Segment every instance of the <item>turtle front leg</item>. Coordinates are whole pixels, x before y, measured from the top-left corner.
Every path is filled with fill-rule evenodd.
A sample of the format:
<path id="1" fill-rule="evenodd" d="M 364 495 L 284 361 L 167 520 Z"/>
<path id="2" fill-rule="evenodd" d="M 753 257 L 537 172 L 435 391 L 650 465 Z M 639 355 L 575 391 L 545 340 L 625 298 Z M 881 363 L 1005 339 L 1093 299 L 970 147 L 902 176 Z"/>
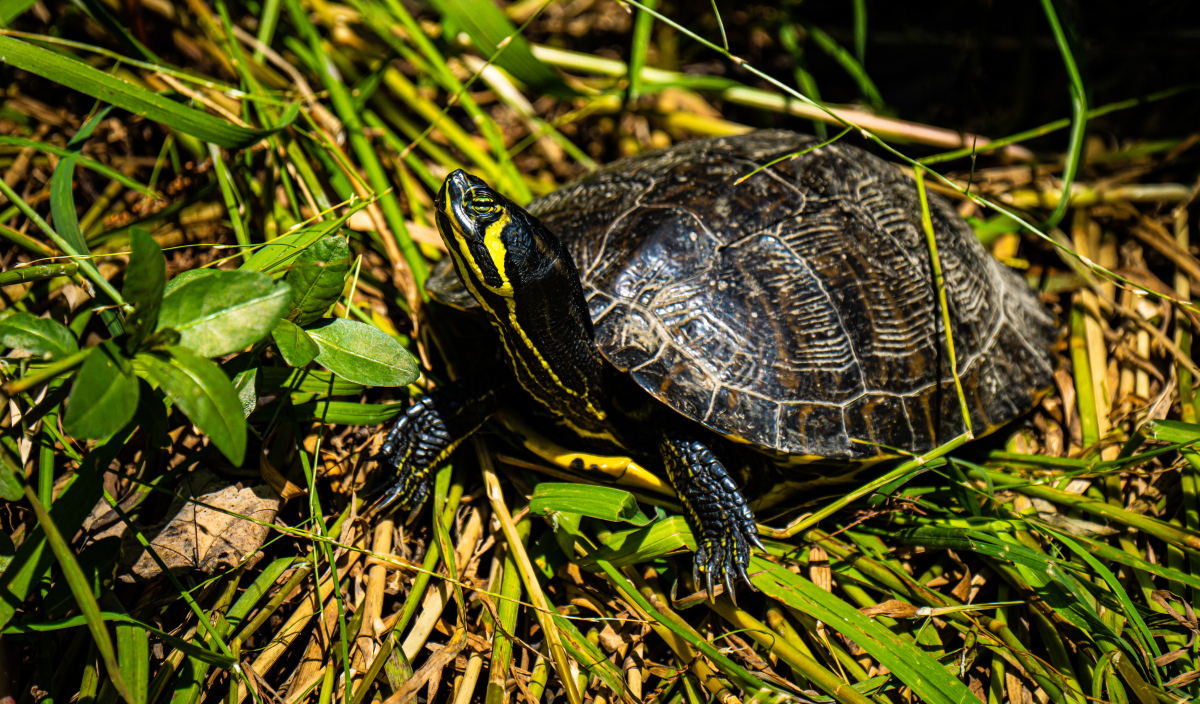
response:
<path id="1" fill-rule="evenodd" d="M 693 567 L 696 584 L 700 584 L 699 572 L 704 572 L 708 593 L 713 594 L 714 575 L 733 597 L 733 580 L 737 576 L 753 589 L 747 573 L 752 546 L 765 550 L 758 538 L 753 513 L 732 478 L 701 436 L 686 428 L 672 427 L 663 431 L 660 448 L 669 481 L 683 504 L 697 541 L 697 547 Z"/>
<path id="2" fill-rule="evenodd" d="M 396 473 L 375 506 L 379 512 L 397 502 L 403 507 L 410 510 L 419 507 L 427 496 L 433 471 L 445 463 L 454 449 L 480 427 L 501 406 L 503 394 L 512 388 L 514 381 L 505 369 L 498 374 L 485 373 L 452 382 L 421 398 L 408 408 L 392 428 L 378 453 Z"/>

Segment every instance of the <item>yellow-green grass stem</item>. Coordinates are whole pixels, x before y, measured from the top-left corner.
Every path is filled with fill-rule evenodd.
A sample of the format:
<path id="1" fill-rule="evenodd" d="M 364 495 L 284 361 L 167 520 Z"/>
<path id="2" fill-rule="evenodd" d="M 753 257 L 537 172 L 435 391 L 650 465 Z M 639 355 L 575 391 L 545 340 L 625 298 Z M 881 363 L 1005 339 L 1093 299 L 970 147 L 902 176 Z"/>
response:
<path id="1" fill-rule="evenodd" d="M 1053 212 L 1042 224 L 1042 228 L 1053 228 L 1061 221 L 1066 212 L 1070 190 L 1083 157 L 1083 149 L 1087 123 L 1087 103 L 1086 90 L 1065 31 L 1058 16 L 1052 0 L 1040 0 L 1050 25 L 1069 77 L 1072 113 L 1072 120 L 1067 153 L 1062 179 L 1062 190 L 1063 196 Z"/>
<path id="2" fill-rule="evenodd" d="M 839 44 L 834 38 L 818 26 L 809 22 L 804 22 L 803 27 L 809 37 L 817 46 L 842 67 L 845 72 L 857 84 L 860 94 L 875 112 L 880 112 L 884 110 L 885 104 L 882 96 L 872 80 L 856 57 Z"/>
<path id="3" fill-rule="evenodd" d="M 492 637 L 492 652 L 489 667 L 489 676 L 486 688 L 485 704 L 504 704 L 506 685 L 513 654 L 513 636 L 517 620 L 519 601 L 521 594 L 521 579 L 517 563 L 511 552 L 506 552 L 501 570 L 500 583 L 500 600 L 496 607 L 496 622 Z M 531 526 L 529 520 L 525 519 L 516 524 L 517 536 L 527 541 Z"/>
<path id="4" fill-rule="evenodd" d="M 109 679 L 118 694 L 129 704 L 140 704 L 124 680 L 118 664 L 117 654 L 88 580 L 70 547 L 32 488 L 26 484 L 23 488 L 26 499 L 34 510 L 39 524 L 44 531 L 51 550 L 59 564 L 69 587 L 93 637 L 93 641 L 105 664 Z"/>
<path id="5" fill-rule="evenodd" d="M 565 649 L 535 571 L 517 531 L 506 503 L 490 455 L 480 439 L 476 437 L 472 439 L 483 473 L 487 495 L 502 528 L 508 547 L 517 562 L 525 589 L 535 610 L 535 615 L 547 641 L 549 654 L 570 704 L 581 704 L 582 699 L 570 670 Z"/>
<path id="6" fill-rule="evenodd" d="M 397 134 L 393 126 L 411 140 L 417 139 L 421 133 L 421 129 L 407 118 L 398 104 L 387 95 L 377 91 L 370 101 L 378 110 L 364 110 L 364 119 L 371 128 L 378 131 L 384 142 L 421 180 L 429 190 L 435 193 L 440 189 L 442 180 L 433 174 L 428 165 L 415 154 L 410 144 L 406 144 Z M 434 162 L 448 172 L 465 166 L 456 159 L 448 152 L 431 140 L 425 139 L 418 142 L 418 147 Z"/>
<path id="7" fill-rule="evenodd" d="M 650 34 L 653 27 L 654 17 L 644 10 L 638 10 L 635 14 L 631 43 L 630 58 L 627 69 L 627 102 L 636 103 L 642 92 L 643 74 L 642 70 L 646 64 L 650 40 Z M 650 9 L 656 7 L 658 0 L 643 0 Z"/>
<path id="8" fill-rule="evenodd" d="M 1043 610 L 1051 608 L 1042 602 L 1030 604 L 1028 610 L 1038 632 L 1042 637 L 1042 644 L 1047 650 L 1053 671 L 1062 682 L 1063 690 L 1058 701 L 1072 701 L 1078 704 L 1084 704 L 1084 699 L 1076 672 L 1061 634 L 1055 624 Z M 1033 588 L 1027 584 L 1018 571 L 1009 565 L 993 560 L 985 560 L 997 574 L 1019 590 L 1025 591 L 1030 598 L 1034 596 Z"/>
<path id="9" fill-rule="evenodd" d="M 88 347 L 66 357 L 52 362 L 44 366 L 35 368 L 19 378 L 4 383 L 0 388 L 7 395 L 17 394 L 52 380 L 73 370 L 81 365 L 93 351 L 94 347 Z"/>
<path id="10" fill-rule="evenodd" d="M 100 273 L 90 259 L 82 252 L 78 251 L 60 235 L 25 201 L 2 179 L 0 179 L 0 192 L 11 202 L 37 227 L 52 240 L 59 250 L 70 256 L 79 264 L 87 278 L 99 288 L 118 306 L 125 306 L 124 299 L 120 294 Z"/>
<path id="11" fill-rule="evenodd" d="M 79 266 L 77 262 L 69 261 L 61 263 L 19 267 L 0 273 L 0 287 L 23 283 L 31 283 L 43 280 L 66 276 L 71 276 L 78 272 Z"/>
<path id="12" fill-rule="evenodd" d="M 357 158 L 366 173 L 368 181 L 377 196 L 385 220 L 412 275 L 420 296 L 424 295 L 423 284 L 429 273 L 428 265 L 408 233 L 398 200 L 374 148 L 365 134 L 359 109 L 346 86 L 327 66 L 329 59 L 318 34 L 297 0 L 287 0 L 286 5 L 299 33 L 307 42 L 318 65 L 312 67 L 320 76 Z"/>
<path id="13" fill-rule="evenodd" d="M 360 704 L 369 692 L 392 652 L 396 649 L 396 640 L 392 635 L 397 632 L 403 633 L 424 600 L 424 596 L 441 555 L 439 549 L 427 549 L 420 569 L 415 576 L 410 590 L 401 608 L 401 612 L 390 630 L 377 635 L 384 642 L 372 661 L 351 699 L 352 704 Z M 451 483 L 448 490 L 444 510 L 440 516 L 441 523 L 447 530 L 452 524 L 463 494 L 463 482 L 455 480 Z M 448 465 L 438 472 L 453 472 L 452 466 Z M 403 655 L 402 648 L 398 651 Z"/>
<path id="14" fill-rule="evenodd" d="M 931 608 L 953 608 L 964 605 L 957 600 L 928 588 L 914 580 L 900 567 L 890 567 L 875 559 L 864 556 L 822 531 L 814 529 L 803 537 L 806 541 L 821 545 L 828 554 L 853 567 L 883 587 Z M 1039 661 L 1030 654 L 1005 622 L 957 610 L 947 612 L 947 616 L 969 628 L 979 626 L 985 629 L 996 642 L 996 646 L 1006 649 L 1011 656 L 1022 665 L 1034 680 L 1054 698 L 1059 690 Z"/>
<path id="15" fill-rule="evenodd" d="M 1088 356 L 1085 325 L 1085 312 L 1081 306 L 1075 306 L 1071 313 L 1068 344 L 1080 423 L 1082 444 L 1085 452 L 1092 451 L 1100 440 L 1092 380 L 1092 372 Z"/>
<path id="16" fill-rule="evenodd" d="M 1188 446 L 1179 450 L 1186 461 L 1180 477 L 1183 500 L 1182 519 L 1186 528 L 1194 533 L 1200 533 L 1200 454 L 1195 447 Z M 1176 367 L 1182 421 L 1196 425 L 1198 418 L 1196 407 L 1196 379 L 1190 368 L 1179 362 Z M 1187 252 L 1190 245 L 1189 206 L 1191 201 L 1186 201 L 1172 211 L 1176 245 Z M 1188 318 L 1180 316 L 1176 318 L 1176 342 L 1185 358 L 1191 359 L 1195 333 Z M 1190 283 L 1186 273 L 1176 270 L 1174 285 L 1177 295 L 1186 300 L 1190 298 Z M 1194 609 L 1200 609 L 1200 590 L 1193 588 L 1190 601 Z M 1200 572 L 1200 559 L 1192 557 L 1192 573 Z M 1191 662 L 1191 655 L 1186 655 L 1186 661 Z"/>
<path id="17" fill-rule="evenodd" d="M 851 679 L 857 682 L 862 682 L 869 678 L 868 673 L 858 661 L 845 649 L 841 643 L 828 637 L 822 638 L 818 632 L 819 626 L 816 618 L 789 605 L 785 605 L 788 614 L 811 636 L 813 640 L 823 645 L 828 653 L 827 660 L 831 665 L 839 668 L 844 678 Z M 797 633 L 785 619 L 778 624 L 779 628 L 787 627 L 793 633 Z"/>
<path id="18" fill-rule="evenodd" d="M 708 602 L 710 608 L 762 646 L 772 652 L 785 662 L 798 674 L 806 678 L 817 687 L 844 704 L 871 704 L 872 700 L 858 691 L 787 640 L 779 637 L 766 625 L 735 605 L 724 595 Z"/>
<path id="19" fill-rule="evenodd" d="M 766 622 L 772 631 L 807 658 L 816 661 L 817 656 L 813 652 L 805 640 L 793 627 L 787 619 L 781 606 L 777 603 L 771 602 L 765 607 L 765 614 Z M 809 685 L 802 672 L 794 670 L 794 683 L 802 687 Z"/>
<path id="20" fill-rule="evenodd" d="M 604 560 L 597 558 L 596 562 L 610 582 L 625 595 L 627 603 L 639 609 L 654 629 L 656 623 L 675 637 L 667 640 L 681 640 L 688 646 L 703 654 L 732 679 L 736 685 L 748 694 L 769 688 L 761 680 L 728 658 L 697 634 L 692 627 L 668 609 L 659 609 L 654 607 L 642 592 L 642 588 L 654 592 L 649 585 L 637 578 L 632 582 L 611 564 Z"/>
<path id="21" fill-rule="evenodd" d="M 242 257 L 248 257 L 246 253 L 252 245 L 242 215 L 247 212 L 240 193 L 233 182 L 231 173 L 219 146 L 209 143 L 208 146 L 210 158 L 214 166 L 215 175 L 226 207 L 226 214 L 232 226 L 237 243 L 242 249 Z"/>
<path id="22" fill-rule="evenodd" d="M 428 64 L 430 74 L 461 104 L 464 110 L 480 131 L 495 157 L 504 177 L 503 186 L 521 202 L 527 202 L 531 196 L 507 150 L 501 129 L 491 117 L 479 107 L 466 88 L 454 75 L 443 57 L 402 3 L 397 0 L 383 0 L 392 17 L 399 20 L 409 34 L 409 39 L 417 48 Z M 388 27 L 371 24 L 381 38 L 399 51 L 404 46 Z M 364 12 L 364 17 L 369 19 L 373 16 L 371 12 Z M 356 1 L 355 6 L 366 7 L 362 2 Z"/>
<path id="23" fill-rule="evenodd" d="M 1073 118 L 1063 118 L 1020 132 L 1001 138 L 994 139 L 983 145 L 968 147 L 929 156 L 917 160 L 924 165 L 928 165 L 985 154 L 1001 148 L 1047 135 L 1071 126 L 1073 122 Z M 1110 113 L 1141 106 L 1173 97 L 1200 89 L 1200 84 L 1188 84 L 1150 93 L 1144 96 L 1115 102 L 1088 110 L 1085 117 L 1090 120 Z"/>
<path id="24" fill-rule="evenodd" d="M 425 120 L 467 158 L 484 176 L 489 182 L 498 183 L 503 177 L 498 163 L 476 144 L 473 138 L 440 108 L 436 104 L 420 95 L 415 85 L 400 71 L 394 67 L 386 67 L 382 73 L 382 83 L 413 111 Z"/>
<path id="25" fill-rule="evenodd" d="M 1200 558 L 1200 534 L 1173 526 L 1162 520 L 1110 505 L 1106 502 L 1070 493 L 1048 486 L 1031 482 L 1027 479 L 976 467 L 967 469 L 968 478 L 980 481 L 990 481 L 998 490 L 1009 489 L 1033 498 L 1039 498 L 1072 509 L 1077 509 L 1133 528 L 1177 546 L 1196 558 Z"/>
<path id="26" fill-rule="evenodd" d="M 902 464 L 878 478 L 861 486 L 813 513 L 802 517 L 782 529 L 773 529 L 760 526 L 760 534 L 770 538 L 781 540 L 790 538 L 811 528 L 827 517 L 841 510 L 858 499 L 870 494 L 896 480 L 923 470 L 927 464 L 942 457 L 961 446 L 970 439 L 970 434 L 963 434 L 924 454 Z"/>
<path id="27" fill-rule="evenodd" d="M 953 329 L 945 285 L 945 280 L 937 247 L 936 234 L 933 227 L 924 180 L 924 172 L 920 169 L 914 169 L 915 182 L 921 207 L 921 220 L 931 261 L 943 324 L 947 357 L 958 397 L 962 416 L 968 439 L 973 438 L 973 433 L 969 407 L 957 368 L 957 359 L 953 337 Z"/>

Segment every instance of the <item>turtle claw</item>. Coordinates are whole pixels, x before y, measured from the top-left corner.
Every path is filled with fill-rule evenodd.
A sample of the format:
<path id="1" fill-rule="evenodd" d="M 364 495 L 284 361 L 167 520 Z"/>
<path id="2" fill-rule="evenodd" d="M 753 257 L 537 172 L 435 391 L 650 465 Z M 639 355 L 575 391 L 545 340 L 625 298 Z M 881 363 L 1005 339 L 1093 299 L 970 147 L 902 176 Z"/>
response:
<path id="1" fill-rule="evenodd" d="M 730 597 L 734 598 L 734 582 L 740 581 L 755 589 L 747 573 L 752 547 L 764 548 L 757 536 L 757 529 L 752 512 L 733 480 L 705 442 L 686 430 L 676 429 L 664 434 L 660 447 L 668 475 L 690 518 L 698 544 L 693 566 L 694 583 L 698 586 L 702 583 L 698 575 L 702 572 L 709 596 L 713 597 L 714 583 L 722 583 Z"/>
<path id="2" fill-rule="evenodd" d="M 505 373 L 488 372 L 444 385 L 432 393 L 422 397 L 408 407 L 389 432 L 377 455 L 396 472 L 372 510 L 381 511 L 395 504 L 412 511 L 421 507 L 428 495 L 432 481 L 432 472 L 448 461 L 451 452 L 483 423 L 499 406 L 500 400 L 515 382 Z"/>
<path id="3" fill-rule="evenodd" d="M 376 511 L 382 511 L 396 504 L 406 509 L 415 510 L 422 505 L 427 495 L 431 481 L 431 471 L 448 452 L 452 445 L 451 439 L 432 397 L 426 395 L 407 409 L 390 431 L 379 452 L 379 456 L 395 471 L 395 475 L 387 485 L 381 497 L 372 508 Z"/>

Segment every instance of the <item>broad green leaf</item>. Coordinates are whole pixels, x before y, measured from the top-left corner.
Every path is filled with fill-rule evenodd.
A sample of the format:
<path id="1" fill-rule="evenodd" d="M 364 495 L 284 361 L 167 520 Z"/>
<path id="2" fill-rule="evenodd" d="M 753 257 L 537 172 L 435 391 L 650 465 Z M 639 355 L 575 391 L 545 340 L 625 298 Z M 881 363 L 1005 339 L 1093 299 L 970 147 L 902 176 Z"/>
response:
<path id="1" fill-rule="evenodd" d="M 199 110 L 188 107 L 129 82 L 99 70 L 81 61 L 8 36 L 0 36 L 0 58 L 6 63 L 154 121 L 159 122 L 204 141 L 232 149 L 241 149 L 252 145 L 288 126 L 298 114 L 299 103 L 291 105 L 273 130 L 244 128 Z"/>
<path id="2" fill-rule="evenodd" d="M 129 367 L 127 360 L 119 358 L 120 352 L 109 342 L 93 348 L 78 373 L 69 397 L 63 427 L 71 435 L 79 439 L 98 439 L 110 436 L 131 420 L 137 408 L 139 392 L 138 380 Z"/>
<path id="3" fill-rule="evenodd" d="M 297 259 L 307 248 L 327 235 L 341 229 L 340 220 L 315 226 L 298 228 L 261 246 L 239 268 L 240 270 L 257 271 L 272 273 L 284 268 Z"/>
<path id="4" fill-rule="evenodd" d="M 527 41 L 492 0 L 432 0 L 431 4 L 445 17 L 464 30 L 471 38 L 477 49 L 487 58 L 527 86 L 536 94 L 546 94 L 561 98 L 573 98 L 578 94 L 568 86 L 554 69 L 534 56 Z"/>
<path id="5" fill-rule="evenodd" d="M 303 329 L 286 319 L 281 319 L 272 332 L 272 338 L 285 362 L 292 368 L 302 368 L 315 359 L 320 351 L 316 341 Z"/>
<path id="6" fill-rule="evenodd" d="M 11 460 L 6 450 L 0 446 L 0 498 L 9 501 L 19 501 L 23 494 L 23 475 L 17 463 Z M 0 536 L 9 537 L 4 532 L 0 531 Z M 4 567 L 0 564 L 0 574 Z M 0 550 L 1 556 L 4 550 Z"/>
<path id="7" fill-rule="evenodd" d="M 121 293 L 134 310 L 126 319 L 126 329 L 129 336 L 126 346 L 127 353 L 132 354 L 137 351 L 142 342 L 156 329 L 166 281 L 165 258 L 161 249 L 147 231 L 136 227 L 131 232 L 131 253 Z"/>
<path id="8" fill-rule="evenodd" d="M 222 270 L 210 268 L 200 268 L 180 272 L 169 280 L 164 287 L 164 296 L 171 293 L 178 288 L 186 283 L 194 282 L 193 280 L 221 273 Z"/>
<path id="9" fill-rule="evenodd" d="M 238 373 L 233 380 L 233 385 L 242 407 L 244 415 L 248 417 L 255 409 L 257 404 L 257 391 L 256 386 L 257 368 L 251 368 Z"/>
<path id="10" fill-rule="evenodd" d="M 6 533 L 0 531 L 0 574 L 2 574 L 10 565 L 15 555 L 16 548 L 10 536 Z M 24 495 L 22 492 L 18 492 L 18 496 Z M 18 499 L 7 499 L 9 500 L 20 500 Z M 0 482 L 4 481 L 0 478 Z M 3 496 L 6 500 L 7 496 Z"/>
<path id="11" fill-rule="evenodd" d="M 64 357 L 79 351 L 78 343 L 68 328 L 55 320 L 39 318 L 28 312 L 20 312 L 0 320 L 0 348 L 11 348 L 25 351 L 50 359 Z"/>
<path id="12" fill-rule="evenodd" d="M 182 346 L 178 346 L 159 351 L 139 354 L 135 359 L 151 381 L 157 384 L 177 406 L 235 466 L 240 466 L 244 458 L 247 438 L 247 426 L 241 402 L 230 380 L 215 363 Z"/>
<path id="13" fill-rule="evenodd" d="M 344 237 L 337 235 L 328 235 L 304 250 L 290 269 L 285 278 L 292 288 L 292 303 L 285 319 L 302 326 L 320 319 L 341 294 L 350 262 L 349 245 Z"/>
<path id="14" fill-rule="evenodd" d="M 135 421 L 138 425 L 141 432 L 145 434 L 148 447 L 163 449 L 171 448 L 173 442 L 170 437 L 169 411 L 164 401 L 153 389 L 145 379 L 139 379 L 142 390 L 139 399 L 139 404 L 135 417 Z"/>
<path id="15" fill-rule="evenodd" d="M 274 328 L 290 302 L 290 289 L 286 283 L 274 283 L 269 276 L 259 272 L 237 271 L 215 271 L 208 275 L 192 277 L 172 289 L 163 299 L 158 324 L 159 329 L 172 328 L 181 334 L 179 345 L 206 357 L 215 357 L 242 349 L 257 342 Z"/>
<path id="16" fill-rule="evenodd" d="M 344 379 L 370 386 L 394 387 L 407 385 L 417 379 L 420 374 L 416 361 L 396 340 L 373 326 L 364 323 L 337 318 L 306 330 L 317 343 L 320 351 L 315 361 Z"/>
<path id="17" fill-rule="evenodd" d="M 545 515 L 555 512 L 574 513 L 609 521 L 625 521 L 641 527 L 651 521 L 641 512 L 633 495 L 626 491 L 612 487 L 580 484 L 544 482 L 537 485 L 529 505 L 529 513 Z"/>

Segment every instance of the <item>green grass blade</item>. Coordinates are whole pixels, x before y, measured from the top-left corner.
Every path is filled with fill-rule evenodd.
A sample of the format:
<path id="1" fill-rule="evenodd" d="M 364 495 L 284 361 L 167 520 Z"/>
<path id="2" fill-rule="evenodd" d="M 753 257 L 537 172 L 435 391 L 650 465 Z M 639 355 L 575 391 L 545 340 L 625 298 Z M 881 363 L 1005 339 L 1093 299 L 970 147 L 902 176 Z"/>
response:
<path id="1" fill-rule="evenodd" d="M 975 697 L 966 686 L 929 655 L 912 644 L 901 639 L 877 622 L 863 615 L 849 604 L 807 580 L 759 557 L 751 557 L 752 582 L 765 594 L 793 608 L 809 614 L 837 630 L 864 649 L 876 660 L 887 667 L 923 701 L 938 704 L 948 704 L 969 701 Z"/>
<path id="2" fill-rule="evenodd" d="M 467 33 L 483 56 L 502 68 L 527 86 L 536 94 L 544 94 L 566 99 L 575 98 L 576 94 L 551 67 L 534 57 L 528 43 L 492 0 L 432 0 L 431 4 L 447 19 Z"/>
<path id="3" fill-rule="evenodd" d="M 145 704 L 149 679 L 149 634 L 147 630 L 131 624 L 118 624 L 115 628 L 118 661 L 121 674 L 137 704 Z"/>
<path id="4" fill-rule="evenodd" d="M 818 27 L 810 23 L 804 23 L 804 27 L 818 47 L 841 65 L 843 69 L 857 84 L 860 92 L 869 105 L 876 111 L 881 110 L 885 107 L 883 97 L 859 61 L 827 33 Z"/>
<path id="5" fill-rule="evenodd" d="M 1062 194 L 1054 211 L 1042 224 L 1042 228 L 1049 229 L 1057 225 L 1065 215 L 1069 202 L 1069 194 L 1082 160 L 1088 113 L 1086 91 L 1072 51 L 1071 43 L 1055 9 L 1053 0 L 1042 0 L 1041 3 L 1050 25 L 1069 77 L 1072 114 L 1072 121 L 1067 154 L 1062 177 L 1063 186 Z"/>
<path id="6" fill-rule="evenodd" d="M 51 551 L 59 563 L 64 576 L 92 634 L 96 647 L 105 663 L 111 683 L 121 697 L 129 704 L 141 704 L 127 686 L 121 672 L 113 643 L 102 618 L 100 609 L 88 581 L 69 546 L 45 508 L 38 499 L 32 488 L 26 485 L 25 496 L 37 515 L 39 526 L 43 529 Z"/>
<path id="7" fill-rule="evenodd" d="M 682 628 L 672 620 L 659 613 L 629 580 L 611 564 L 603 560 L 596 560 L 597 564 L 620 591 L 638 607 L 652 618 L 683 639 L 716 663 L 747 693 L 752 693 L 771 689 L 763 681 L 728 658 L 706 641 L 698 637 L 689 629 Z"/>
<path id="8" fill-rule="evenodd" d="M 243 248 L 243 257 L 252 244 L 242 214 L 249 211 L 242 202 L 241 196 L 232 178 L 230 170 L 219 147 L 215 144 L 209 144 L 209 154 L 215 169 L 216 178 L 219 185 L 226 208 L 226 214 L 233 228 L 236 241 Z"/>
<path id="9" fill-rule="evenodd" d="M 124 80 L 98 70 L 83 62 L 7 36 L 0 36 L 0 57 L 6 63 L 114 105 L 151 120 L 163 123 L 188 135 L 229 148 L 246 148 L 287 126 L 294 120 L 299 110 L 299 103 L 291 106 L 278 126 L 271 130 L 246 128 L 178 103 Z"/>
<path id="10" fill-rule="evenodd" d="M 650 36 L 654 21 L 654 16 L 643 10 L 637 10 L 636 14 L 629 60 L 628 65 L 628 101 L 633 102 L 639 98 L 642 91 L 643 72 L 649 48 Z M 657 0 L 645 0 L 645 4 L 653 9 L 657 4 Z"/>

